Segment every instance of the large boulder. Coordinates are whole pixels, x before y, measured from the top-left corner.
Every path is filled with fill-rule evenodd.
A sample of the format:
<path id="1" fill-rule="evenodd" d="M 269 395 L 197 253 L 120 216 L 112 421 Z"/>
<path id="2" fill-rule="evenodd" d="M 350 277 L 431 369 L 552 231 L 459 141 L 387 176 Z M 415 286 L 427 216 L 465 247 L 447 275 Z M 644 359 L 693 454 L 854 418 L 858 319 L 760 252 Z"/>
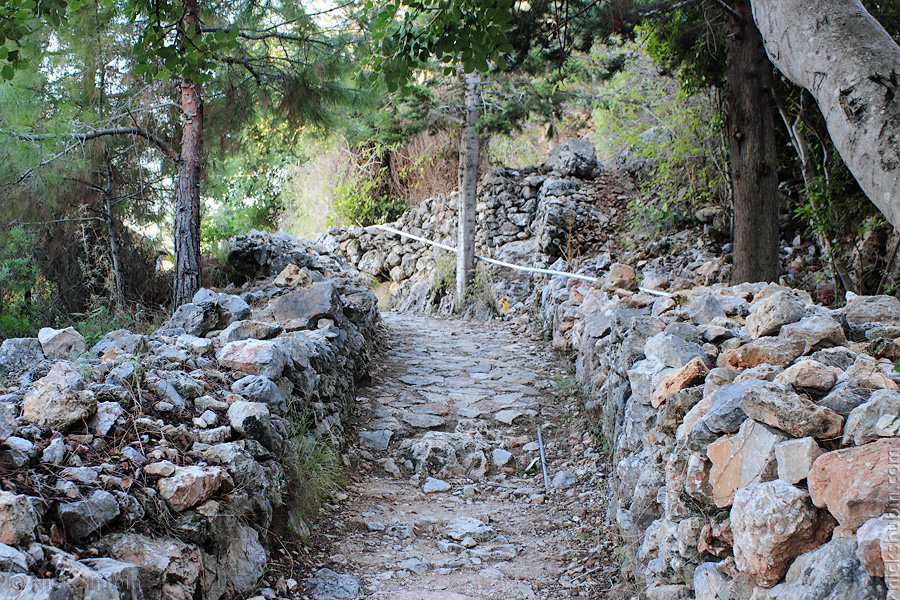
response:
<path id="1" fill-rule="evenodd" d="M 46 376 L 36 381 L 34 387 L 25 397 L 23 405 L 23 415 L 25 419 L 42 427 L 61 430 L 77 422 L 85 420 L 97 411 L 97 401 L 93 393 L 87 389 L 83 376 L 66 362 L 56 362 Z"/>
<path id="2" fill-rule="evenodd" d="M 219 326 L 227 325 L 237 321 L 249 318 L 251 314 L 251 310 L 247 302 L 240 297 L 222 292 L 216 292 L 202 287 L 192 298 L 192 304 L 201 304 L 205 302 L 213 302 L 218 304 L 220 308 L 220 317 Z"/>
<path id="3" fill-rule="evenodd" d="M 84 352 L 86 348 L 85 340 L 83 336 L 72 327 L 61 329 L 55 329 L 46 327 L 39 330 L 38 337 L 43 353 L 48 359 L 57 360 L 68 358 L 71 354 L 80 354 Z"/>
<path id="4" fill-rule="evenodd" d="M 847 419 L 843 440 L 843 445 L 862 445 L 877 440 L 880 436 L 877 430 L 877 426 L 882 416 L 887 415 L 895 416 L 900 415 L 900 393 L 886 390 L 878 390 L 873 393 L 869 400 L 852 410 Z"/>
<path id="5" fill-rule="evenodd" d="M 900 438 L 888 438 L 848 449 L 825 453 L 816 460 L 808 477 L 809 490 L 814 504 L 819 507 L 826 507 L 835 516 L 842 527 L 854 531 L 870 518 L 877 517 L 889 511 L 896 501 L 897 486 L 896 475 L 896 457 L 900 456 Z"/>
<path id="6" fill-rule="evenodd" d="M 819 546 L 829 538 L 834 524 L 827 516 L 823 518 L 812 505 L 808 493 L 782 480 L 777 480 L 751 485 L 736 491 L 730 515 L 736 564 L 739 570 L 747 574 L 760 586 L 771 587 L 780 580 L 795 557 Z"/>
<path id="7" fill-rule="evenodd" d="M 163 333 L 184 333 L 202 338 L 209 332 L 218 328 L 224 317 L 224 311 L 217 301 L 204 301 L 197 303 L 187 303 L 178 307 L 173 315 L 165 325 L 159 331 Z"/>
<path id="8" fill-rule="evenodd" d="M 283 439 L 273 427 L 268 406 L 260 402 L 237 401 L 231 404 L 227 412 L 227 416 L 233 430 L 238 434 L 258 441 L 270 450 L 278 451 L 283 443 Z"/>
<path id="9" fill-rule="evenodd" d="M 271 380 L 266 377 L 258 375 L 249 375 L 234 382 L 231 387 L 232 391 L 253 402 L 261 402 L 267 405 L 272 411 L 283 412 L 287 409 L 287 400 L 285 396 L 276 384 Z"/>

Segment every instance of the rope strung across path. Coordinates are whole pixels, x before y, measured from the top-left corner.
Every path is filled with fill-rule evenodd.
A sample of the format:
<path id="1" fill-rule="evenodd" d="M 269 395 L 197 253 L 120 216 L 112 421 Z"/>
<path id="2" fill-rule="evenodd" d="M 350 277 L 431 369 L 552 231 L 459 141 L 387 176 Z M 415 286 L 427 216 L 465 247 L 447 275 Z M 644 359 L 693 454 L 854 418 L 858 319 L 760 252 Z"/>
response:
<path id="1" fill-rule="evenodd" d="M 474 257 L 488 263 L 520 271 L 545 274 L 553 276 L 560 276 L 577 279 L 594 283 L 598 281 L 598 278 L 583 275 L 533 267 L 525 267 L 500 261 L 475 254 Z M 383 225 L 374 225 L 372 226 L 394 234 L 413 239 L 417 241 L 439 247 L 448 251 L 456 253 L 457 249 L 453 247 Z M 671 295 L 665 292 L 639 287 L 639 290 L 652 295 L 666 297 L 671 297 Z"/>

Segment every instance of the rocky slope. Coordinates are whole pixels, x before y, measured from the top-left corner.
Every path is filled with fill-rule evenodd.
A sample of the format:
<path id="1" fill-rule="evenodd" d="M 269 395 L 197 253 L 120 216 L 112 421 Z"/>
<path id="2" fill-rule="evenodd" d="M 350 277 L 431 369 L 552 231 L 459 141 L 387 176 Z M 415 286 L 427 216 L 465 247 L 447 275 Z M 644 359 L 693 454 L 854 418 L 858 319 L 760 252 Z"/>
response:
<path id="1" fill-rule="evenodd" d="M 0 570 L 0 598 L 69 600 L 214 599 L 243 596 L 268 583 L 287 597 L 299 584 L 266 569 L 279 547 L 270 542 L 287 527 L 304 528 L 291 512 L 296 487 L 307 484 L 294 469 L 305 438 L 344 441 L 344 427 L 355 396 L 355 380 L 366 374 L 379 331 L 374 295 L 348 273 L 344 262 L 313 244 L 300 243 L 288 236 L 252 233 L 235 240 L 230 259 L 238 271 L 257 280 L 227 294 L 202 289 L 190 303 L 179 308 L 168 323 L 149 337 L 116 330 L 89 349 L 77 331 L 44 329 L 36 339 L 9 339 L 0 346 L 0 367 L 5 375 L 0 398 Z"/>

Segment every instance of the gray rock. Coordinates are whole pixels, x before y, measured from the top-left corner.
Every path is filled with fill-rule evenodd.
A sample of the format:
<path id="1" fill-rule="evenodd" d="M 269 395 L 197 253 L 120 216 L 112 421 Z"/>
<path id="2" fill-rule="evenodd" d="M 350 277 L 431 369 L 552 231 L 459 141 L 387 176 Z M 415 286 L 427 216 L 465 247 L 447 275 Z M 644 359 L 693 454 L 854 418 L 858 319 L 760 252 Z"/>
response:
<path id="1" fill-rule="evenodd" d="M 695 301 L 688 310 L 688 315 L 695 324 L 700 325 L 706 325 L 710 323 L 717 317 L 725 317 L 726 313 L 714 294 L 707 293 Z"/>
<path id="2" fill-rule="evenodd" d="M 754 339 L 765 336 L 770 336 L 778 334 L 782 326 L 799 321 L 806 315 L 805 305 L 791 293 L 786 291 L 779 291 L 753 304 L 751 312 L 746 321 L 747 334 Z"/>
<path id="3" fill-rule="evenodd" d="M 235 590 L 238 594 L 245 595 L 256 589 L 267 563 L 267 558 L 265 550 L 259 540 L 259 536 L 254 529 L 242 523 L 236 523 L 228 538 L 225 548 L 217 554 L 218 563 L 224 574 L 227 585 Z"/>
<path id="4" fill-rule="evenodd" d="M 93 393 L 86 389 L 85 381 L 80 374 L 67 363 L 57 361 L 46 376 L 37 381 L 33 390 L 26 395 L 23 405 L 23 416 L 29 421 L 43 427 L 61 430 L 94 414 L 97 408 L 97 401 Z"/>
<path id="5" fill-rule="evenodd" d="M 810 358 L 828 366 L 835 367 L 843 371 L 852 366 L 856 360 L 858 354 L 843 346 L 837 346 L 835 347 L 822 349 L 814 353 Z"/>
<path id="6" fill-rule="evenodd" d="M 449 522 L 445 528 L 445 532 L 446 536 L 457 541 L 461 541 L 469 536 L 478 543 L 490 541 L 496 538 L 498 534 L 494 528 L 487 525 L 481 520 L 471 517 L 458 517 Z"/>
<path id="7" fill-rule="evenodd" d="M 272 380 L 266 377 L 258 375 L 249 375 L 234 382 L 231 387 L 232 391 L 254 402 L 261 402 L 270 407 L 270 409 L 280 412 L 284 412 L 287 408 L 287 400 L 282 392 Z"/>
<path id="8" fill-rule="evenodd" d="M 427 477 L 424 484 L 423 489 L 423 493 L 433 493 L 449 491 L 451 489 L 451 485 L 445 481 L 431 477 Z"/>
<path id="9" fill-rule="evenodd" d="M 687 443 L 689 448 L 694 451 L 701 451 L 720 434 L 726 434 L 736 432 L 747 417 L 741 406 L 742 397 L 749 390 L 767 382 L 754 379 L 738 383 L 727 384 L 720 387 L 710 399 L 710 405 L 705 415 L 695 422 L 687 433 Z"/>
<path id="10" fill-rule="evenodd" d="M 41 344 L 37 338 L 7 338 L 0 346 L 0 372 L 12 373 L 16 373 L 27 369 L 38 363 L 45 358 L 41 348 Z"/>
<path id="11" fill-rule="evenodd" d="M 416 557 L 412 557 L 403 560 L 398 563 L 397 567 L 402 570 L 406 570 L 419 575 L 424 574 L 430 568 L 430 564 Z"/>
<path id="12" fill-rule="evenodd" d="M 202 554 L 199 549 L 173 538 L 153 538 L 143 535 L 131 533 L 117 533 L 102 538 L 95 543 L 96 547 L 106 551 L 113 559 L 134 564 L 138 568 L 141 588 L 147 598 L 192 598 L 199 591 L 202 597 L 209 593 L 210 580 L 201 577 L 201 564 L 210 564 L 211 558 Z M 224 590 L 224 585 L 218 591 L 218 598 Z"/>
<path id="13" fill-rule="evenodd" d="M 204 337 L 209 332 L 218 328 L 224 312 L 218 303 L 213 301 L 204 301 L 199 303 L 187 303 L 178 307 L 173 315 L 165 325 L 161 328 L 160 332 L 183 333 L 200 337 Z"/>
<path id="14" fill-rule="evenodd" d="M 41 457 L 41 462 L 54 465 L 62 465 L 65 458 L 66 450 L 66 446 L 62 437 L 54 437 L 44 450 Z"/>
<path id="15" fill-rule="evenodd" d="M 149 389 L 157 394 L 164 402 L 168 402 L 172 407 L 176 407 L 180 409 L 186 407 L 185 401 L 173 385 L 166 380 L 154 376 L 147 378 L 146 384 Z"/>
<path id="16" fill-rule="evenodd" d="M 305 329 L 317 329 L 320 319 L 329 319 L 336 322 L 343 316 L 339 294 L 332 283 L 326 281 L 315 283 L 306 288 L 302 288 L 279 297 L 270 304 L 276 321 L 288 330 Z"/>
<path id="17" fill-rule="evenodd" d="M 873 323 L 895 322 L 900 321 L 900 300 L 892 296 L 880 295 L 882 296 L 856 296 L 850 299 L 845 308 L 846 321 L 851 325 L 858 326 Z"/>
<path id="18" fill-rule="evenodd" d="M 224 344 L 235 341 L 247 339 L 253 339 L 266 340 L 274 338 L 284 331 L 283 327 L 276 323 L 245 320 L 233 322 L 219 334 L 220 341 Z"/>
<path id="19" fill-rule="evenodd" d="M 15 468 L 19 468 L 28 464 L 36 455 L 35 447 L 34 443 L 26 439 L 14 436 L 10 436 L 3 444 L 5 448 L 2 457 L 5 464 L 10 467 Z"/>
<path id="20" fill-rule="evenodd" d="M 58 515 L 64 526 L 68 538 L 74 540 L 80 540 L 103 527 L 119 515 L 120 509 L 115 497 L 111 493 L 101 490 L 95 490 L 84 500 L 66 504 L 59 504 Z"/>
<path id="21" fill-rule="evenodd" d="M 550 484 L 551 488 L 556 489 L 565 489 L 573 486 L 577 483 L 578 479 L 575 475 L 567 471 L 559 471 L 553 477 Z"/>
<path id="22" fill-rule="evenodd" d="M 219 325 L 227 325 L 237 321 L 249 318 L 251 313 L 251 309 L 245 300 L 238 296 L 232 295 L 225 293 L 218 293 L 202 287 L 192 298 L 192 304 L 200 304 L 204 302 L 216 302 L 221 307 L 222 317 Z"/>
<path id="23" fill-rule="evenodd" d="M 39 329 L 38 337 L 44 356 L 52 360 L 56 360 L 68 358 L 71 354 L 80 354 L 84 352 L 86 348 L 84 337 L 72 327 L 59 330 L 48 327 Z"/>
<path id="24" fill-rule="evenodd" d="M 100 356 L 112 349 L 124 354 L 132 354 L 146 343 L 147 337 L 142 335 L 133 333 L 126 329 L 118 329 L 108 333 L 96 344 L 91 348 L 91 353 L 96 356 Z"/>
<path id="25" fill-rule="evenodd" d="M 806 346 L 804 354 L 836 346 L 840 347 L 848 342 L 839 323 L 830 317 L 822 315 L 813 315 L 804 318 L 799 321 L 782 326 L 779 333 L 780 338 L 797 341 L 803 341 Z"/>
<path id="26" fill-rule="evenodd" d="M 79 561 L 72 555 L 54 548 L 48 548 L 47 552 L 50 556 L 57 578 L 66 583 L 74 590 L 78 598 L 82 600 L 104 600 L 113 599 L 122 600 L 115 584 L 105 579 L 102 575 L 85 564 Z"/>
<path id="27" fill-rule="evenodd" d="M 389 430 L 377 430 L 373 431 L 359 431 L 359 440 L 362 445 L 366 447 L 381 451 L 387 450 L 393 432 Z"/>
<path id="28" fill-rule="evenodd" d="M 360 586 L 358 580 L 348 575 L 339 574 L 327 568 L 323 568 L 316 572 L 315 576 L 309 581 L 310 592 L 314 600 L 351 600 L 357 598 L 360 593 Z"/>
<path id="29" fill-rule="evenodd" d="M 195 379 L 189 375 L 181 371 L 167 371 L 162 374 L 164 379 L 175 388 L 179 395 L 185 399 L 193 399 L 198 397 L 203 394 L 204 390 L 203 383 Z"/>
<path id="30" fill-rule="evenodd" d="M 834 411 L 815 404 L 810 400 L 795 393 L 790 386 L 776 383 L 765 382 L 749 389 L 742 395 L 741 407 L 747 416 L 778 429 L 795 438 L 807 437 L 833 439 L 840 435 L 844 420 Z"/>
<path id="31" fill-rule="evenodd" d="M 900 393 L 887 390 L 876 390 L 866 402 L 853 409 L 848 416 L 844 430 L 843 445 L 862 445 L 880 438 L 875 426 L 883 415 L 890 415 L 895 416 L 900 415 Z"/>
<path id="32" fill-rule="evenodd" d="M 574 176 L 583 179 L 592 179 L 598 167 L 595 146 L 586 140 L 576 138 L 567 140 L 555 146 L 551 151 L 544 165 L 545 168 L 563 177 Z"/>
<path id="33" fill-rule="evenodd" d="M 491 455 L 492 461 L 497 467 L 503 467 L 512 459 L 513 455 L 508 451 L 501 448 L 497 448 L 492 451 Z"/>
<path id="34" fill-rule="evenodd" d="M 0 402 L 0 443 L 16 432 L 17 426 L 15 415 L 17 411 L 14 406 L 6 402 Z"/>
<path id="35" fill-rule="evenodd" d="M 877 600 L 885 598 L 887 592 L 883 579 L 869 576 L 856 556 L 857 536 L 847 535 L 833 540 L 817 549 L 799 556 L 790 567 L 780 588 L 779 595 L 769 597 L 778 600 Z"/>
<path id="36" fill-rule="evenodd" d="M 270 450 L 278 451 L 283 443 L 283 438 L 273 427 L 269 409 L 265 403 L 238 401 L 233 403 L 228 409 L 227 414 L 232 429 L 240 435 L 257 440 Z"/>
<path id="37" fill-rule="evenodd" d="M 144 596 L 139 579 L 139 572 L 137 566 L 128 562 L 119 561 L 109 558 L 82 559 L 84 564 L 101 575 L 103 579 L 114 585 L 118 591 L 120 600 L 143 600 Z"/>
<path id="38" fill-rule="evenodd" d="M 0 544 L 0 570 L 4 573 L 24 573 L 28 571 L 29 563 L 29 558 L 25 553 L 21 552 L 15 548 L 6 544 Z"/>
<path id="39" fill-rule="evenodd" d="M 0 600 L 70 600 L 74 597 L 72 588 L 66 583 L 51 579 L 41 579 L 25 574 L 17 574 L 10 577 L 0 577 Z"/>
<path id="40" fill-rule="evenodd" d="M 707 364 L 709 360 L 697 343 L 688 342 L 674 335 L 664 333 L 660 333 L 648 339 L 644 346 L 644 353 L 648 359 L 655 359 L 667 367 L 676 368 L 682 367 L 695 358 L 699 357 Z"/>
<path id="41" fill-rule="evenodd" d="M 125 411 L 118 402 L 98 402 L 97 407 L 97 411 L 88 421 L 88 427 L 100 436 L 106 436 L 115 424 L 118 421 L 124 416 Z"/>

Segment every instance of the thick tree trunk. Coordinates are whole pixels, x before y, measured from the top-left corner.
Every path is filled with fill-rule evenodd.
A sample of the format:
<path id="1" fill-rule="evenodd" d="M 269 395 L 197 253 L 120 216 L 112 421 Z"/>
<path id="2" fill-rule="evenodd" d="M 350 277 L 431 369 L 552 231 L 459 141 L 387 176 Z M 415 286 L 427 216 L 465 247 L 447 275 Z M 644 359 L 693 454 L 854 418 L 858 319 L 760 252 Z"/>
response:
<path id="1" fill-rule="evenodd" d="M 460 194 L 459 201 L 456 282 L 456 309 L 461 309 L 465 300 L 466 292 L 473 279 L 474 265 L 476 199 L 479 157 L 479 142 L 476 128 L 478 120 L 478 88 L 481 78 L 476 70 L 466 76 L 466 92 L 465 96 L 466 114 L 466 123 L 463 136 L 460 160 Z"/>
<path id="2" fill-rule="evenodd" d="M 177 161 L 174 246 L 175 250 L 175 289 L 174 301 L 176 307 L 191 302 L 193 296 L 200 288 L 201 271 L 200 254 L 200 178 L 202 162 L 202 145 L 203 105 L 198 83 L 183 79 L 180 84 L 183 126 L 181 151 Z M 200 27 L 196 0 L 183 0 L 185 27 L 193 25 L 197 32 Z"/>
<path id="3" fill-rule="evenodd" d="M 730 4 L 742 18 L 731 17 L 726 26 L 726 87 L 724 96 L 725 110 L 725 131 L 730 157 L 734 219 L 733 225 L 734 259 L 733 282 L 758 281 L 776 281 L 780 271 L 778 248 L 779 241 L 776 155 L 771 67 L 766 58 L 761 36 L 750 17 L 750 0 L 735 0 Z"/>
<path id="4" fill-rule="evenodd" d="M 900 98 L 900 48 L 883 28 L 864 8 L 858 0 L 752 0 L 753 16 L 762 34 L 769 57 L 779 70 L 793 82 L 809 91 L 815 98 L 825 118 L 830 136 L 841 156 L 865 193 L 895 228 L 900 228 Z"/>

